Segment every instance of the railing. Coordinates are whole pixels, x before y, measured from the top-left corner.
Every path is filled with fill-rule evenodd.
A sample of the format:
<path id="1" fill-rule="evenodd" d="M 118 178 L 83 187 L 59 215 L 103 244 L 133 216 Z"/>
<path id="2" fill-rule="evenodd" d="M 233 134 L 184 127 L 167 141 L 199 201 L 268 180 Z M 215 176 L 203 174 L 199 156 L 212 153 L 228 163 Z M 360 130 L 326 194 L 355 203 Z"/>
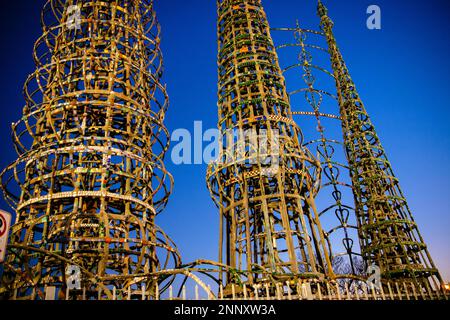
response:
<path id="1" fill-rule="evenodd" d="M 113 300 L 228 300 L 448 300 L 448 296 L 449 292 L 433 289 L 428 286 L 421 288 L 411 282 L 388 282 L 377 288 L 373 284 L 360 281 L 346 282 L 313 282 L 299 281 L 296 283 L 291 282 L 272 284 L 262 284 L 250 286 L 245 284 L 241 286 L 235 285 L 231 285 L 226 288 L 219 286 L 217 295 L 211 294 L 212 291 L 209 285 L 207 291 L 196 285 L 192 288 L 182 287 L 178 296 L 174 294 L 175 288 L 171 285 L 165 295 L 156 294 L 150 298 L 144 286 L 141 290 L 121 290 L 113 288 Z M 74 296 L 68 288 L 66 294 L 66 300 L 74 299 Z M 78 299 L 82 300 L 86 300 L 86 293 L 77 295 Z M 189 296 L 187 293 L 188 289 L 193 289 Z"/>

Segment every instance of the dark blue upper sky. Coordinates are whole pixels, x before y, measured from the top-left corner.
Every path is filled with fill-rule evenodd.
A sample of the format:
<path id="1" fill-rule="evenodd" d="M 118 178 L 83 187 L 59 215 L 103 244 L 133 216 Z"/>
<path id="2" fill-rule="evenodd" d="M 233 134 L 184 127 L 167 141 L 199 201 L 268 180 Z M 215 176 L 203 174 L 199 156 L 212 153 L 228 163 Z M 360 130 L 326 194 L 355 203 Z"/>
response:
<path id="1" fill-rule="evenodd" d="M 448 107 L 450 62 L 449 57 L 450 6 L 448 0 L 372 0 L 327 0 L 327 4 L 335 24 L 335 35 L 367 109 L 375 125 L 430 251 L 446 280 L 450 280 L 450 165 L 450 111 Z M 193 121 L 202 121 L 205 128 L 215 127 L 217 122 L 216 5 L 214 0 L 155 0 L 162 31 L 166 71 L 164 79 L 168 86 L 171 104 L 166 120 L 169 129 L 184 128 L 193 131 Z M 15 156 L 10 138 L 10 123 L 20 118 L 23 105 L 22 86 L 27 76 L 34 68 L 31 55 L 33 43 L 41 33 L 39 24 L 40 10 L 44 1 L 16 0 L 2 4 L 0 11 L 0 62 L 1 66 L 0 87 L 1 107 L 0 128 L 1 150 L 0 167 L 4 168 Z M 158 222 L 177 243 L 185 262 L 199 258 L 217 259 L 218 231 L 218 211 L 210 199 L 205 182 L 206 165 L 172 165 L 168 157 L 167 166 L 175 178 L 175 188 L 166 211 L 158 218 Z M 316 0 L 265 0 L 264 4 L 272 27 L 293 26 L 298 18 L 305 27 L 317 28 L 319 21 L 315 11 Z M 366 9 L 373 3 L 382 8 L 382 30 L 372 32 L 366 28 Z M 0 208 L 10 210 L 1 199 Z"/>

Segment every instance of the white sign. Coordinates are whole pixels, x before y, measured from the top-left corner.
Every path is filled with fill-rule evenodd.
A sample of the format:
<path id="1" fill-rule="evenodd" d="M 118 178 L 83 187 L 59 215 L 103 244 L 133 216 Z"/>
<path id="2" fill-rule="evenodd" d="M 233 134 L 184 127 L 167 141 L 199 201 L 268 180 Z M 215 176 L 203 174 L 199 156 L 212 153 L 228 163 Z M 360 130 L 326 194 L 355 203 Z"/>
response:
<path id="1" fill-rule="evenodd" d="M 6 255 L 9 232 L 9 231 L 11 224 L 12 217 L 11 214 L 4 211 L 0 210 L 0 263 L 4 262 L 5 257 Z"/>

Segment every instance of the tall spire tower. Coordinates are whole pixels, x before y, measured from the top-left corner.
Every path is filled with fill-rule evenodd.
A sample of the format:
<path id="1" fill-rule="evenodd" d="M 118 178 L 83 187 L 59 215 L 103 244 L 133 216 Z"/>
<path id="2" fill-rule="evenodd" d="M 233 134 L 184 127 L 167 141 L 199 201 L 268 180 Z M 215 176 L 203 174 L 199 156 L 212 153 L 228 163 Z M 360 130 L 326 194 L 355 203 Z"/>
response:
<path id="1" fill-rule="evenodd" d="M 232 131 L 239 137 L 236 143 L 223 144 L 219 160 L 209 167 L 208 184 L 214 199 L 220 210 L 220 261 L 237 270 L 247 270 L 247 284 L 255 284 L 276 278 L 289 280 L 305 277 L 321 278 L 332 275 L 329 249 L 326 243 L 326 237 L 321 227 L 314 201 L 320 172 L 318 162 L 302 145 L 301 131 L 292 119 L 289 100 L 271 36 L 268 22 L 260 0 L 218 0 L 219 80 L 219 127 L 224 138 Z M 233 273 L 228 273 L 225 285 L 235 282 Z M 252 142 L 244 138 L 250 132 Z M 268 142 L 264 148 L 262 141 Z"/>
<path id="2" fill-rule="evenodd" d="M 181 261 L 175 247 L 168 237 L 155 225 L 155 217 L 165 207 L 172 182 L 162 162 L 168 146 L 168 133 L 162 122 L 169 102 L 165 87 L 161 82 L 162 66 L 159 32 L 152 1 L 122 0 L 109 1 L 49 0 L 43 10 L 43 34 L 36 43 L 34 54 L 37 70 L 27 78 L 25 86 L 26 103 L 21 120 L 12 125 L 14 142 L 19 158 L 2 173 L 3 192 L 17 214 L 16 223 L 12 228 L 9 252 L 1 287 L 2 293 L 13 299 L 112 299 L 114 295 L 127 295 L 131 298 L 150 298 L 157 295 L 158 279 L 155 274 L 162 269 L 178 266 Z"/>
<path id="3" fill-rule="evenodd" d="M 321 19 L 321 26 L 327 40 L 337 89 L 343 128 L 346 154 L 348 159 L 353 186 L 360 242 L 363 256 L 368 265 L 375 264 L 381 268 L 383 278 L 387 280 L 408 280 L 425 289 L 432 283 L 437 287 L 442 284 L 442 280 L 433 262 L 416 223 L 413 218 L 404 196 L 373 125 L 363 104 L 336 42 L 333 32 L 333 24 L 323 3 L 319 0 L 318 13 Z"/>

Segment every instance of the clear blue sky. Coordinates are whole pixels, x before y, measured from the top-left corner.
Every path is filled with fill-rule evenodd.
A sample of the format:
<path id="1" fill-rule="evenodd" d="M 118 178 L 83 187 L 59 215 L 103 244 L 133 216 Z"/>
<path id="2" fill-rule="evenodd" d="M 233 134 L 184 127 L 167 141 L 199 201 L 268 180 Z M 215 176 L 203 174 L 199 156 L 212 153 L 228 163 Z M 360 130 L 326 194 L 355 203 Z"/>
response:
<path id="1" fill-rule="evenodd" d="M 446 280 L 450 280 L 450 147 L 449 75 L 450 71 L 449 47 L 450 3 L 446 0 L 372 0 L 327 0 L 327 4 L 335 24 L 335 33 L 356 84 L 376 127 L 432 255 Z M 171 101 L 166 123 L 170 130 L 186 128 L 192 131 L 194 120 L 203 121 L 205 129 L 215 127 L 217 122 L 216 91 L 216 5 L 214 0 L 155 0 L 157 11 L 162 27 L 166 70 L 165 77 Z M 40 34 L 39 20 L 40 10 L 44 1 L 16 0 L 2 4 L 0 15 L 0 68 L 1 107 L 0 128 L 1 150 L 0 167 L 4 168 L 15 156 L 10 138 L 9 125 L 20 117 L 24 101 L 21 94 L 23 82 L 34 67 L 31 56 L 33 44 Z M 218 229 L 218 211 L 210 199 L 205 183 L 206 165 L 174 166 L 168 157 L 167 166 L 175 178 L 175 189 L 166 210 L 157 221 L 176 242 L 186 262 L 200 258 L 217 259 Z M 305 25 L 312 27 L 319 26 L 315 10 L 316 0 L 265 0 L 264 4 L 272 27 L 293 26 L 297 18 Z M 366 28 L 366 9 L 371 4 L 378 4 L 382 10 L 382 31 L 371 31 Z M 0 208 L 10 210 L 1 199 Z"/>

